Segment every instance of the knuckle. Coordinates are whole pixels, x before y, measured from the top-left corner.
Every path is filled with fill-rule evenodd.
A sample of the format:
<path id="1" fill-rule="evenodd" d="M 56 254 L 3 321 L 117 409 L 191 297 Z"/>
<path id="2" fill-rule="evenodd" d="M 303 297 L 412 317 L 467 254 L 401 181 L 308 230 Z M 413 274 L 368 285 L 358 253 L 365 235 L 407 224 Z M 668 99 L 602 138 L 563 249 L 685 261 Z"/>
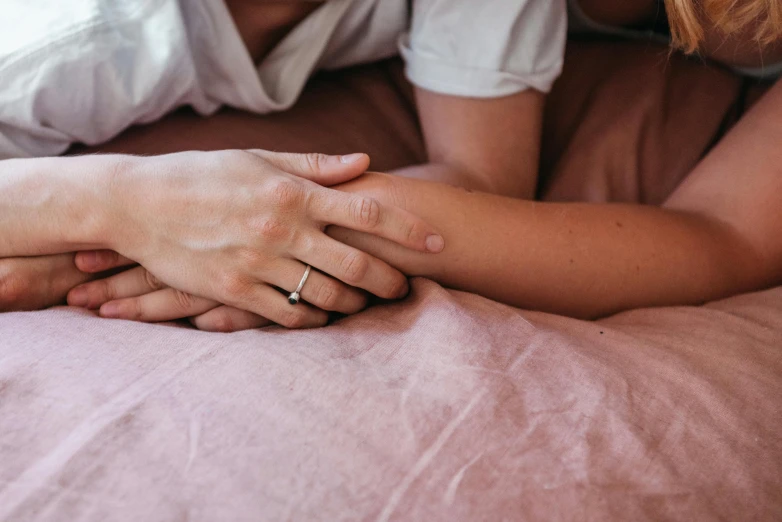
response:
<path id="1" fill-rule="evenodd" d="M 100 302 L 105 302 L 116 299 L 118 296 L 112 280 L 110 279 L 103 279 L 95 281 L 84 286 L 88 294 L 93 300 Z"/>
<path id="2" fill-rule="evenodd" d="M 315 304 L 322 309 L 327 310 L 334 311 L 339 304 L 341 293 L 341 286 L 334 281 L 329 280 L 323 283 L 318 289 Z"/>
<path id="3" fill-rule="evenodd" d="M 194 303 L 194 296 L 191 294 L 177 290 L 174 290 L 173 294 L 173 298 L 176 306 L 179 310 L 183 311 L 187 311 L 191 309 Z"/>
<path id="4" fill-rule="evenodd" d="M 365 277 L 369 269 L 370 264 L 367 255 L 361 252 L 351 252 L 342 260 L 341 267 L 345 282 L 349 284 L 355 284 L 361 282 Z"/>
<path id="5" fill-rule="evenodd" d="M 365 197 L 357 197 L 352 200 L 350 211 L 355 222 L 364 227 L 371 228 L 377 226 L 380 221 L 380 205 L 378 201 L 373 198 Z"/>
<path id="6" fill-rule="evenodd" d="M 157 277 L 147 270 L 143 268 L 143 275 L 145 284 L 152 290 L 158 290 L 163 288 L 164 284 Z"/>
<path id="7" fill-rule="evenodd" d="M 124 318 L 131 320 L 138 321 L 144 321 L 146 317 L 145 311 L 143 307 L 140 299 L 136 298 L 131 298 L 123 302 L 123 309 L 125 312 Z"/>
<path id="8" fill-rule="evenodd" d="M 274 205 L 279 208 L 286 209 L 294 208 L 300 204 L 304 194 L 304 190 L 301 184 L 291 179 L 281 179 L 274 182 L 269 189 L 269 194 Z"/>
<path id="9" fill-rule="evenodd" d="M 303 160 L 305 163 L 308 170 L 315 174 L 321 173 L 322 169 L 328 157 L 324 154 L 318 153 L 308 153 L 303 155 Z"/>

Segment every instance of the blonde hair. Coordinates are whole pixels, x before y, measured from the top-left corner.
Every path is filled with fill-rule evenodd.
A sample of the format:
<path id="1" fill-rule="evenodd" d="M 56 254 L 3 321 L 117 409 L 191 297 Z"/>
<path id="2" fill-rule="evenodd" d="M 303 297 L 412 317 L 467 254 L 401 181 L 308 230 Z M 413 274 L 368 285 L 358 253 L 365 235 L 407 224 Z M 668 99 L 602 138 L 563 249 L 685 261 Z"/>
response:
<path id="1" fill-rule="evenodd" d="M 725 37 L 747 30 L 760 45 L 765 46 L 782 38 L 782 1 L 778 0 L 665 0 L 665 4 L 674 45 L 687 52 L 695 52 L 704 39 L 704 23 L 713 24 Z"/>

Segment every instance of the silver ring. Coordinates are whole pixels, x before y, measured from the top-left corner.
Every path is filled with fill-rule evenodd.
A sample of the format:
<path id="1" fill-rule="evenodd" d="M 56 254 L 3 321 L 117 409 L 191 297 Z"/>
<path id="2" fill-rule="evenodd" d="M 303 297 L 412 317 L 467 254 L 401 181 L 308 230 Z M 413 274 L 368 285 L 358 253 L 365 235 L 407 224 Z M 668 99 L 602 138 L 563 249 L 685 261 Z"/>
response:
<path id="1" fill-rule="evenodd" d="M 311 269 L 311 265 L 306 265 L 306 268 L 304 274 L 297 287 L 295 291 L 288 295 L 288 301 L 292 306 L 298 303 L 300 299 L 300 293 L 306 282 L 309 276 Z"/>

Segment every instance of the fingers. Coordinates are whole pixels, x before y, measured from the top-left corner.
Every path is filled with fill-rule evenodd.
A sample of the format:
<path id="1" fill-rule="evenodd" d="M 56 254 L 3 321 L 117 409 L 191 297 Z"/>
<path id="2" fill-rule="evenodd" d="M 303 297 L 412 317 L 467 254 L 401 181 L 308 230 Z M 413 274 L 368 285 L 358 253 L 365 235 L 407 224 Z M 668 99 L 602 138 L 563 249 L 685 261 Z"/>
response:
<path id="1" fill-rule="evenodd" d="M 363 289 L 379 297 L 389 299 L 400 299 L 407 295 L 409 289 L 406 276 L 384 262 L 362 251 L 339 242 L 323 234 L 318 234 L 311 237 L 309 241 L 302 241 L 299 247 L 295 247 L 293 254 L 296 258 L 341 281 L 350 286 Z"/>
<path id="2" fill-rule="evenodd" d="M 47 295 L 48 299 L 56 299 L 56 303 L 63 303 L 65 296 L 70 289 L 77 285 L 89 280 L 92 276 L 82 273 L 74 268 L 73 258 L 73 254 L 62 254 L 64 255 L 45 256 L 33 258 L 30 261 L 29 268 L 37 272 L 37 278 L 42 278 L 38 280 L 46 281 Z"/>
<path id="3" fill-rule="evenodd" d="M 97 273 L 119 267 L 128 266 L 135 264 L 135 262 L 111 250 L 94 250 L 90 251 L 77 252 L 74 259 L 75 266 L 84 273 Z"/>
<path id="4" fill-rule="evenodd" d="M 47 256 L 10 258 L 0 259 L 0 311 L 36 310 L 63 303 L 66 295 L 70 289 L 90 279 L 91 275 L 83 273 L 74 266 L 73 253 Z"/>
<path id="5" fill-rule="evenodd" d="M 107 318 L 122 319 L 146 322 L 158 322 L 175 320 L 202 314 L 220 306 L 218 302 L 196 296 L 170 288 L 166 288 L 139 296 L 107 302 L 100 307 L 100 316 Z"/>
<path id="6" fill-rule="evenodd" d="M 106 278 L 93 281 L 75 287 L 68 294 L 67 299 L 68 305 L 95 309 L 110 301 L 138 296 L 162 289 L 166 286 L 143 267 L 140 266 Z"/>
<path id="7" fill-rule="evenodd" d="M 322 310 L 339 312 L 346 314 L 353 314 L 365 308 L 367 303 L 367 296 L 361 291 L 315 270 L 311 270 L 309 275 L 300 293 L 303 300 Z M 267 276 L 267 282 L 290 293 L 296 289 L 306 269 L 305 265 L 300 262 L 291 260 L 280 260 L 280 269 Z"/>
<path id="8" fill-rule="evenodd" d="M 241 291 L 229 296 L 226 304 L 240 309 L 247 310 L 268 319 L 277 324 L 294 329 L 319 327 L 327 324 L 328 314 L 322 310 L 314 308 L 301 302 L 292 306 L 287 300 L 286 296 L 269 286 L 255 283 L 248 283 Z"/>
<path id="9" fill-rule="evenodd" d="M 90 282 L 72 289 L 68 296 L 68 303 L 73 306 L 81 306 L 93 309 L 99 308 L 101 317 L 151 322 L 169 321 L 201 314 L 220 305 L 216 302 L 167 287 L 143 267 L 139 266 L 107 278 Z"/>
<path id="10" fill-rule="evenodd" d="M 444 241 L 437 231 L 422 219 L 402 209 L 389 205 L 385 205 L 374 198 L 327 189 L 321 189 L 312 199 L 310 214 L 314 219 L 326 224 L 332 224 L 355 230 L 369 233 L 392 241 L 408 248 L 422 252 L 439 253 L 444 249 Z"/>
<path id="11" fill-rule="evenodd" d="M 190 321 L 198 330 L 213 332 L 232 332 L 259 328 L 273 324 L 272 322 L 267 319 L 256 314 L 228 306 L 219 306 L 205 313 L 191 318 Z"/>
<path id="12" fill-rule="evenodd" d="M 151 322 L 167 321 L 200 315 L 219 307 L 220 303 L 166 287 L 143 267 L 139 266 L 107 278 L 87 283 L 72 289 L 68 296 L 68 303 L 73 306 L 100 308 L 101 317 Z M 307 328 L 325 325 L 328 319 L 327 313 L 304 304 L 290 305 L 284 295 L 268 286 L 256 284 L 250 297 L 252 306 L 250 316 L 232 312 L 225 315 L 225 311 L 207 317 L 208 321 L 234 320 L 237 325 L 255 324 L 259 321 L 252 312 L 259 313 L 277 323 L 290 328 Z M 346 310 L 345 314 L 352 313 L 364 307 L 366 303 L 365 298 L 356 290 L 345 287 L 319 273 L 314 279 L 316 283 L 309 287 L 314 271 L 309 278 L 301 297 L 322 302 L 337 311 Z M 279 286 L 288 288 L 291 279 L 295 280 L 294 289 L 304 272 L 304 264 L 287 260 L 288 268 L 280 272 L 282 278 L 287 280 Z M 242 308 L 248 308 L 243 304 L 238 304 Z"/>
<path id="13" fill-rule="evenodd" d="M 370 161 L 368 155 L 361 153 L 351 154 L 342 156 L 313 153 L 305 154 L 275 152 L 257 149 L 247 150 L 283 171 L 312 181 L 325 186 L 331 186 L 351 180 L 362 174 L 368 169 Z"/>

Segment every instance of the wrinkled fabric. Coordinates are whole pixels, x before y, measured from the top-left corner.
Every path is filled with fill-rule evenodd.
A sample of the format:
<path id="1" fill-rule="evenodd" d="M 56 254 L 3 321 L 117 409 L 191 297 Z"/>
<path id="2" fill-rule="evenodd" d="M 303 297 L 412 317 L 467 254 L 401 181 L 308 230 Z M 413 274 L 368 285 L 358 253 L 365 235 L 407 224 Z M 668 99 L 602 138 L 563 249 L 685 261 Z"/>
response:
<path id="1" fill-rule="evenodd" d="M 520 311 L 470 294 L 448 291 L 427 280 L 414 280 L 412 295 L 401 303 L 375 308 L 320 330 L 286 331 L 276 327 L 234 334 L 203 333 L 188 328 L 103 320 L 76 309 L 0 315 L 0 518 L 1 522 L 83 520 L 147 521 L 280 520 L 772 520 L 782 513 L 782 289 L 739 297 L 703 307 L 631 311 L 596 323 Z"/>

